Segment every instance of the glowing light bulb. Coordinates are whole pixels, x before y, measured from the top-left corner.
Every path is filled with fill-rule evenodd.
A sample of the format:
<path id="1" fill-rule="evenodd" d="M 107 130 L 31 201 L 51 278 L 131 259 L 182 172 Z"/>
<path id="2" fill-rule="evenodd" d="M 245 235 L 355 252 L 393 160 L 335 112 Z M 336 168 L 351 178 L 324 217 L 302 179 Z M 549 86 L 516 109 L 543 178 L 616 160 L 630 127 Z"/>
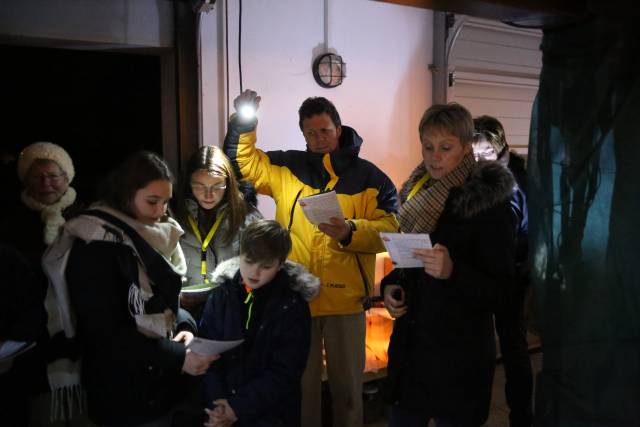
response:
<path id="1" fill-rule="evenodd" d="M 244 104 L 239 107 L 238 112 L 238 113 L 243 120 L 247 121 L 252 119 L 255 117 L 256 111 L 255 107 L 251 104 Z"/>

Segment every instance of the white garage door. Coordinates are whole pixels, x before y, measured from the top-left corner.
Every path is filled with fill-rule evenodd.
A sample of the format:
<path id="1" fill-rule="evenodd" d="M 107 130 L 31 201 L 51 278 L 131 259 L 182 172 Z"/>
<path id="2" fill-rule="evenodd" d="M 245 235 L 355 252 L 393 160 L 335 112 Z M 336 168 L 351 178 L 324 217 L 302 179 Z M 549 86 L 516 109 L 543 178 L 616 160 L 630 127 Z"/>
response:
<path id="1" fill-rule="evenodd" d="M 455 101 L 467 107 L 475 117 L 484 114 L 493 116 L 499 119 L 505 128 L 507 140 L 512 148 L 523 154 L 527 153 L 531 107 L 537 91 L 541 64 L 541 53 L 539 49 L 542 35 L 540 31 L 514 28 L 495 21 L 460 16 L 456 16 L 456 20 L 462 20 L 462 26 L 459 34 L 453 45 L 449 59 L 450 69 L 454 73 L 453 85 L 448 92 L 449 101 Z"/>

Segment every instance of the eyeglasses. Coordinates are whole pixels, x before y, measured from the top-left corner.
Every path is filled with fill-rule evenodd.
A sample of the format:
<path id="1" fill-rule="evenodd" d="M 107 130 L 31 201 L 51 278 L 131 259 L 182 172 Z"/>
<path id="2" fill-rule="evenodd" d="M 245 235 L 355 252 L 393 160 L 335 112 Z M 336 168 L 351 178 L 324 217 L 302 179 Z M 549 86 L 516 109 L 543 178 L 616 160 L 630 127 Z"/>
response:
<path id="1" fill-rule="evenodd" d="M 62 174 L 50 174 L 34 175 L 30 175 L 28 179 L 32 182 L 37 183 L 44 181 L 48 181 L 53 184 L 58 184 L 62 182 L 65 177 L 66 179 L 66 174 L 64 173 L 60 173 Z"/>
<path id="2" fill-rule="evenodd" d="M 203 194 L 212 193 L 225 190 L 227 188 L 226 181 L 221 183 L 212 185 L 213 186 L 206 186 L 202 184 L 198 183 L 191 183 L 191 188 L 193 193 Z"/>
<path id="3" fill-rule="evenodd" d="M 325 128 L 321 129 L 310 129 L 306 131 L 303 132 L 303 136 L 307 139 L 317 139 L 321 137 L 324 138 L 332 136 L 338 130 L 335 128 Z"/>

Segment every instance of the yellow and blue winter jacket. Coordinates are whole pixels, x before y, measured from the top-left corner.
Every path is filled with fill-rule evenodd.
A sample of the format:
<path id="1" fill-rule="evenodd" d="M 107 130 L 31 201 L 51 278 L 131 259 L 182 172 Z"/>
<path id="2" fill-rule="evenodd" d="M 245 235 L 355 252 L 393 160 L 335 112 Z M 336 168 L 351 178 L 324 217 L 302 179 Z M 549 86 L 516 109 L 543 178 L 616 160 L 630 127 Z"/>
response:
<path id="1" fill-rule="evenodd" d="M 358 157 L 362 139 L 352 128 L 343 125 L 338 148 L 334 152 L 325 154 L 294 150 L 264 152 L 256 148 L 256 121 L 245 125 L 234 116 L 230 121 L 223 149 L 243 179 L 251 181 L 259 193 L 273 198 L 276 204 L 276 219 L 282 226 L 290 229 L 293 246 L 289 258 L 306 266 L 310 272 L 320 278 L 321 288 L 319 296 L 310 303 L 312 316 L 351 314 L 361 312 L 366 280 L 370 294 L 374 279 L 375 253 L 385 251 L 378 232 L 399 230 L 396 215 L 398 207 L 397 192 L 391 180 L 373 164 Z M 330 189 L 335 190 L 343 213 L 347 219 L 353 220 L 356 226 L 349 244 L 344 246 L 323 233 L 306 218 L 296 200 Z"/>

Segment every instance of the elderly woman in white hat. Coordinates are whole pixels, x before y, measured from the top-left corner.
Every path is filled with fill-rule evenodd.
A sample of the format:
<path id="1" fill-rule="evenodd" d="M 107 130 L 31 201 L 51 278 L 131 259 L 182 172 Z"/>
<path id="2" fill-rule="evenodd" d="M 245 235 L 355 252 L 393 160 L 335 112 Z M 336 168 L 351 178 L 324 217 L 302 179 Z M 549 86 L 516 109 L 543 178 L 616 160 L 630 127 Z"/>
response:
<path id="1" fill-rule="evenodd" d="M 75 170 L 71 158 L 63 148 L 50 142 L 37 142 L 26 147 L 22 152 L 18 160 L 18 175 L 24 187 L 21 197 L 23 203 L 30 209 L 39 213 L 44 224 L 43 240 L 46 245 L 52 243 L 65 221 L 63 212 L 76 202 L 76 191 L 69 186 L 75 175 Z"/>
<path id="2" fill-rule="evenodd" d="M 25 311 L 30 307 L 40 307 L 35 315 L 30 315 L 28 324 L 22 320 L 22 331 L 29 330 L 29 336 L 36 337 L 37 346 L 20 356 L 14 363 L 12 368 L 21 379 L 20 384 L 24 384 L 24 392 L 33 397 L 38 396 L 32 403 L 32 407 L 29 412 L 33 422 L 38 422 L 35 418 L 48 418 L 48 392 L 49 388 L 46 373 L 47 352 L 55 352 L 62 345 L 67 345 L 58 337 L 48 337 L 43 306 L 48 283 L 41 266 L 41 259 L 46 247 L 55 240 L 66 220 L 79 210 L 75 190 L 69 186 L 75 175 L 74 165 L 68 153 L 61 146 L 48 142 L 37 142 L 28 146 L 21 152 L 17 161 L 17 174 L 24 187 L 19 196 L 21 203 L 8 203 L 15 208 L 3 210 L 0 223 L 0 241 L 18 250 L 26 261 L 26 269 L 33 274 L 34 285 L 27 289 L 26 282 L 20 282 L 20 297 L 10 302 L 16 310 Z M 11 337 L 0 336 L 0 342 Z M 7 322 L 18 321 L 16 317 Z"/>

